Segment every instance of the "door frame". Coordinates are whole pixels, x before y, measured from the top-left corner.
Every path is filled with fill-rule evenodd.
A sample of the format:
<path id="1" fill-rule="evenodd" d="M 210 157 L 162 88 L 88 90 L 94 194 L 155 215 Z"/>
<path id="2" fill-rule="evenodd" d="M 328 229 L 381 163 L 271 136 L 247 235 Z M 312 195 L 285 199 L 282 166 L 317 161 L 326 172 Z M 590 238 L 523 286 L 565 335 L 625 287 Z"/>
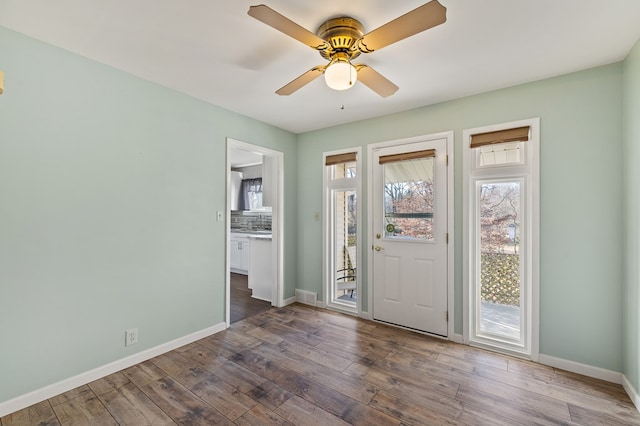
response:
<path id="1" fill-rule="evenodd" d="M 226 327 L 230 327 L 230 236 L 231 224 L 230 211 L 231 207 L 230 200 L 231 172 L 231 149 L 238 149 L 255 152 L 273 158 L 274 201 L 272 208 L 272 244 L 274 248 L 272 256 L 273 271 L 272 306 L 277 307 L 285 306 L 284 295 L 284 223 L 283 219 L 284 207 L 284 153 L 261 146 L 226 137 L 226 193 L 225 234 L 226 247 L 225 274 L 226 285 L 225 290 L 225 317 Z"/>
<path id="2" fill-rule="evenodd" d="M 454 137 L 454 131 L 443 132 L 401 139 L 369 144 L 367 146 L 367 227 L 368 231 L 365 237 L 368 245 L 373 244 L 372 237 L 374 233 L 373 210 L 373 180 L 374 166 L 373 161 L 375 149 L 397 146 L 442 139 L 446 139 L 447 159 L 447 168 L 446 172 L 447 180 L 447 231 L 448 235 L 447 254 L 447 309 L 448 313 L 447 330 L 447 339 L 459 341 L 455 333 L 455 318 L 454 265 Z M 369 313 L 365 316 L 371 319 L 375 318 L 373 310 L 373 248 L 367 250 L 367 270 L 369 278 L 367 284 L 367 297 Z"/>

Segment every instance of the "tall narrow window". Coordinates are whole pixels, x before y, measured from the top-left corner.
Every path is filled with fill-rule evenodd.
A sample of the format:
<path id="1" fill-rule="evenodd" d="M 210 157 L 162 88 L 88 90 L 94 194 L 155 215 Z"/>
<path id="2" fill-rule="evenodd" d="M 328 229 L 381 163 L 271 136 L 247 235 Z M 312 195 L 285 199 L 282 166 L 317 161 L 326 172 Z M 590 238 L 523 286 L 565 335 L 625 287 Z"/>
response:
<path id="1" fill-rule="evenodd" d="M 468 341 L 472 344 L 537 359 L 537 319 L 538 269 L 537 262 L 538 204 L 538 133 L 539 121 L 535 119 L 484 128 L 464 131 L 465 204 L 465 244 L 468 248 L 465 263 L 468 307 L 466 334 Z"/>
<path id="2" fill-rule="evenodd" d="M 359 283 L 358 264 L 358 249 L 359 195 L 360 185 L 358 151 L 325 153 L 325 204 L 324 210 L 325 238 L 324 263 L 325 299 L 328 306 L 351 312 L 357 312 Z"/>

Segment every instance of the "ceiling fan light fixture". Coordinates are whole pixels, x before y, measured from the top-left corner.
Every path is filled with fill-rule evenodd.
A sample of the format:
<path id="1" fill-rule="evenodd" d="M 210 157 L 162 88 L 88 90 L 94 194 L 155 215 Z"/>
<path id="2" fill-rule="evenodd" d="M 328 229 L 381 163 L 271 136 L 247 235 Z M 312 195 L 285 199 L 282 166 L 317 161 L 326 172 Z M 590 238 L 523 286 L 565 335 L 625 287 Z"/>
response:
<path id="1" fill-rule="evenodd" d="M 349 61 L 341 60 L 337 60 L 328 65 L 324 73 L 325 82 L 329 88 L 340 91 L 349 89 L 357 82 L 357 71 L 353 65 Z"/>

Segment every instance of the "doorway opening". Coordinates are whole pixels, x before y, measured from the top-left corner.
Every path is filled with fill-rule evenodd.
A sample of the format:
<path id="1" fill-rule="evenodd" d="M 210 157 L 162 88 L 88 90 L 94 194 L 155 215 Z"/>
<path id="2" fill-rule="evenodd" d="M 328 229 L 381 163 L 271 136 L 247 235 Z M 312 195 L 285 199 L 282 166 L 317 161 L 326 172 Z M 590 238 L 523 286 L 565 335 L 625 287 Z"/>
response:
<path id="1" fill-rule="evenodd" d="M 282 222 L 283 200 L 283 153 L 266 148 L 227 138 L 227 213 L 226 228 L 227 232 L 226 289 L 226 319 L 227 325 L 258 313 L 273 307 L 283 306 L 283 229 Z"/>

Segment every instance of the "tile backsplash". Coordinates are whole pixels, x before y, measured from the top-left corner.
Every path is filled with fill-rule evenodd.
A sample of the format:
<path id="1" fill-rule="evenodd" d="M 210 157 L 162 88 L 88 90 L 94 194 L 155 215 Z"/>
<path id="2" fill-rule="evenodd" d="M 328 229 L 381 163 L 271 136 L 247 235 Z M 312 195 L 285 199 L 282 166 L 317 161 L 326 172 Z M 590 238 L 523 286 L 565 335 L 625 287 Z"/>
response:
<path id="1" fill-rule="evenodd" d="M 272 216 L 271 212 L 253 212 L 231 211 L 231 230 L 272 230 Z"/>

